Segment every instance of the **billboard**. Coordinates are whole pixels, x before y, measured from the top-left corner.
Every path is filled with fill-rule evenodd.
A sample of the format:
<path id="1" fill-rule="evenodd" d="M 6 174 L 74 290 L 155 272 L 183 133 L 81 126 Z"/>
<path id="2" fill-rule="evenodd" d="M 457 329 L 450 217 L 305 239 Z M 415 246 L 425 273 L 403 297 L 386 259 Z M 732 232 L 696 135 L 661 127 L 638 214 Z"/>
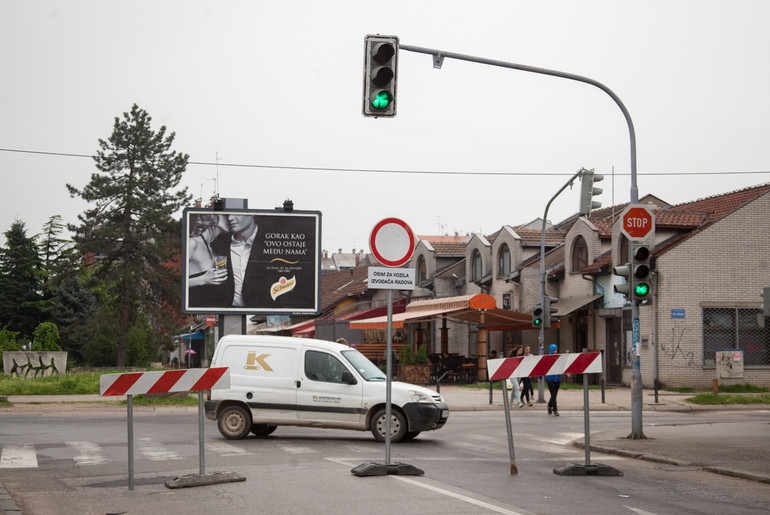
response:
<path id="1" fill-rule="evenodd" d="M 321 213 L 312 211 L 214 210 L 206 208 L 186 208 L 183 215 L 182 311 L 187 313 L 258 314 L 318 314 L 320 310 L 321 221 Z"/>

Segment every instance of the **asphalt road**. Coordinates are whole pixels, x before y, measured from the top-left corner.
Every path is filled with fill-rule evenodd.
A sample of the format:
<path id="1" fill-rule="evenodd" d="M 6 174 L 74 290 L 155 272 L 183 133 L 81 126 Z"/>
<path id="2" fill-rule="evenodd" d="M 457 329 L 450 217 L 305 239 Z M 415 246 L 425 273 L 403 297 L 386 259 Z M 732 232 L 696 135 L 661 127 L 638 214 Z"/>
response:
<path id="1" fill-rule="evenodd" d="M 502 410 L 452 412 L 449 423 L 440 431 L 424 433 L 413 442 L 391 446 L 391 462 L 411 464 L 425 473 L 421 476 L 356 477 L 350 469 L 364 463 L 385 461 L 385 445 L 375 442 L 369 433 L 332 430 L 280 427 L 271 437 L 226 441 L 219 435 L 213 422 L 205 421 L 206 472 L 233 471 L 246 481 L 182 489 L 168 489 L 165 481 L 199 472 L 197 417 L 196 411 L 135 412 L 135 490 L 128 489 L 126 412 L 17 412 L 0 414 L 0 444 L 4 454 L 9 447 L 27 446 L 26 456 L 34 455 L 36 466 L 12 467 L 0 458 L 0 480 L 23 514 L 95 513 L 353 513 L 621 513 L 766 513 L 770 498 L 770 484 L 710 473 L 699 466 L 670 464 L 593 452 L 592 462 L 610 465 L 624 474 L 618 477 L 566 477 L 553 474 L 554 467 L 584 461 L 585 451 L 572 444 L 583 437 L 584 417 L 580 411 L 564 411 L 558 419 L 536 410 L 521 409 L 513 415 L 515 461 L 519 473 L 511 476 L 505 421 Z M 766 411 L 697 413 L 665 412 L 644 413 L 646 428 L 686 426 L 695 441 L 716 426 L 734 434 L 745 424 L 769 423 Z M 605 411 L 591 414 L 591 435 L 624 431 L 630 425 L 630 412 Z"/>

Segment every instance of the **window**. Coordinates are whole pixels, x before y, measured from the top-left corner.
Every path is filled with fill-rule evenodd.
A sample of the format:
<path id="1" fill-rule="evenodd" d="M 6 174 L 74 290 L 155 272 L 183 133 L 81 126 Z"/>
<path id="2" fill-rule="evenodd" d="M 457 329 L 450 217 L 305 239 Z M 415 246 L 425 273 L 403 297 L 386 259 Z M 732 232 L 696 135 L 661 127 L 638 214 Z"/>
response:
<path id="1" fill-rule="evenodd" d="M 326 382 L 342 383 L 342 375 L 347 369 L 336 357 L 325 353 L 314 351 L 307 351 L 305 355 L 305 376 L 310 380 Z"/>
<path id="2" fill-rule="evenodd" d="M 471 266 L 471 281 L 478 281 L 482 279 L 482 261 L 480 252 L 478 250 L 474 250 L 472 255 Z"/>
<path id="3" fill-rule="evenodd" d="M 509 247 L 504 243 L 499 250 L 498 255 L 498 278 L 504 277 L 510 274 L 511 270 L 511 260 Z"/>
<path id="4" fill-rule="evenodd" d="M 586 242 L 583 236 L 577 236 L 573 242 L 571 257 L 571 273 L 577 273 L 588 265 L 588 251 Z"/>
<path id="5" fill-rule="evenodd" d="M 703 365 L 707 367 L 715 367 L 715 355 L 717 350 L 726 349 L 744 349 L 744 366 L 763 366 L 770 365 L 770 330 L 768 330 L 768 318 L 765 319 L 762 308 L 740 308 L 727 307 L 723 308 L 703 308 Z"/>
<path id="6" fill-rule="evenodd" d="M 420 255 L 417 262 L 417 284 L 424 282 L 427 278 L 426 262 L 424 256 Z"/>

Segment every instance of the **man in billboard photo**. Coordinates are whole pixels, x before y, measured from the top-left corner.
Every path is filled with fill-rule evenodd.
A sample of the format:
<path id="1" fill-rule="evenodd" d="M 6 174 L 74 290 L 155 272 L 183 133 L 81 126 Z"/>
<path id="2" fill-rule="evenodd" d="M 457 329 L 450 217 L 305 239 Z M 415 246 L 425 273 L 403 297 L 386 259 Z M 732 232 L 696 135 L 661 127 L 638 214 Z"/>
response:
<path id="1" fill-rule="evenodd" d="M 230 307 L 255 307 L 265 305 L 268 297 L 261 241 L 257 236 L 259 229 L 256 215 L 227 214 L 227 220 L 230 232 L 219 235 L 213 242 L 211 247 L 215 255 L 225 256 L 227 260 L 226 264 L 227 274 L 223 289 L 217 299 L 218 305 Z"/>

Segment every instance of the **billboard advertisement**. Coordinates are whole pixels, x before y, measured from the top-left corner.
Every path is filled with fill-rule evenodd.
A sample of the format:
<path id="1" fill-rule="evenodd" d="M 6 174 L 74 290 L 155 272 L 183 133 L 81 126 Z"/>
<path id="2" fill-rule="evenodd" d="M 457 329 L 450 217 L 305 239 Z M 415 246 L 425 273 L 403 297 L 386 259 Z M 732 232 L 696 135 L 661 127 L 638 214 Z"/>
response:
<path id="1" fill-rule="evenodd" d="M 319 314 L 320 308 L 321 213 L 313 211 L 214 210 L 206 208 L 186 208 L 183 215 L 182 309 L 186 313 L 262 314 Z"/>

